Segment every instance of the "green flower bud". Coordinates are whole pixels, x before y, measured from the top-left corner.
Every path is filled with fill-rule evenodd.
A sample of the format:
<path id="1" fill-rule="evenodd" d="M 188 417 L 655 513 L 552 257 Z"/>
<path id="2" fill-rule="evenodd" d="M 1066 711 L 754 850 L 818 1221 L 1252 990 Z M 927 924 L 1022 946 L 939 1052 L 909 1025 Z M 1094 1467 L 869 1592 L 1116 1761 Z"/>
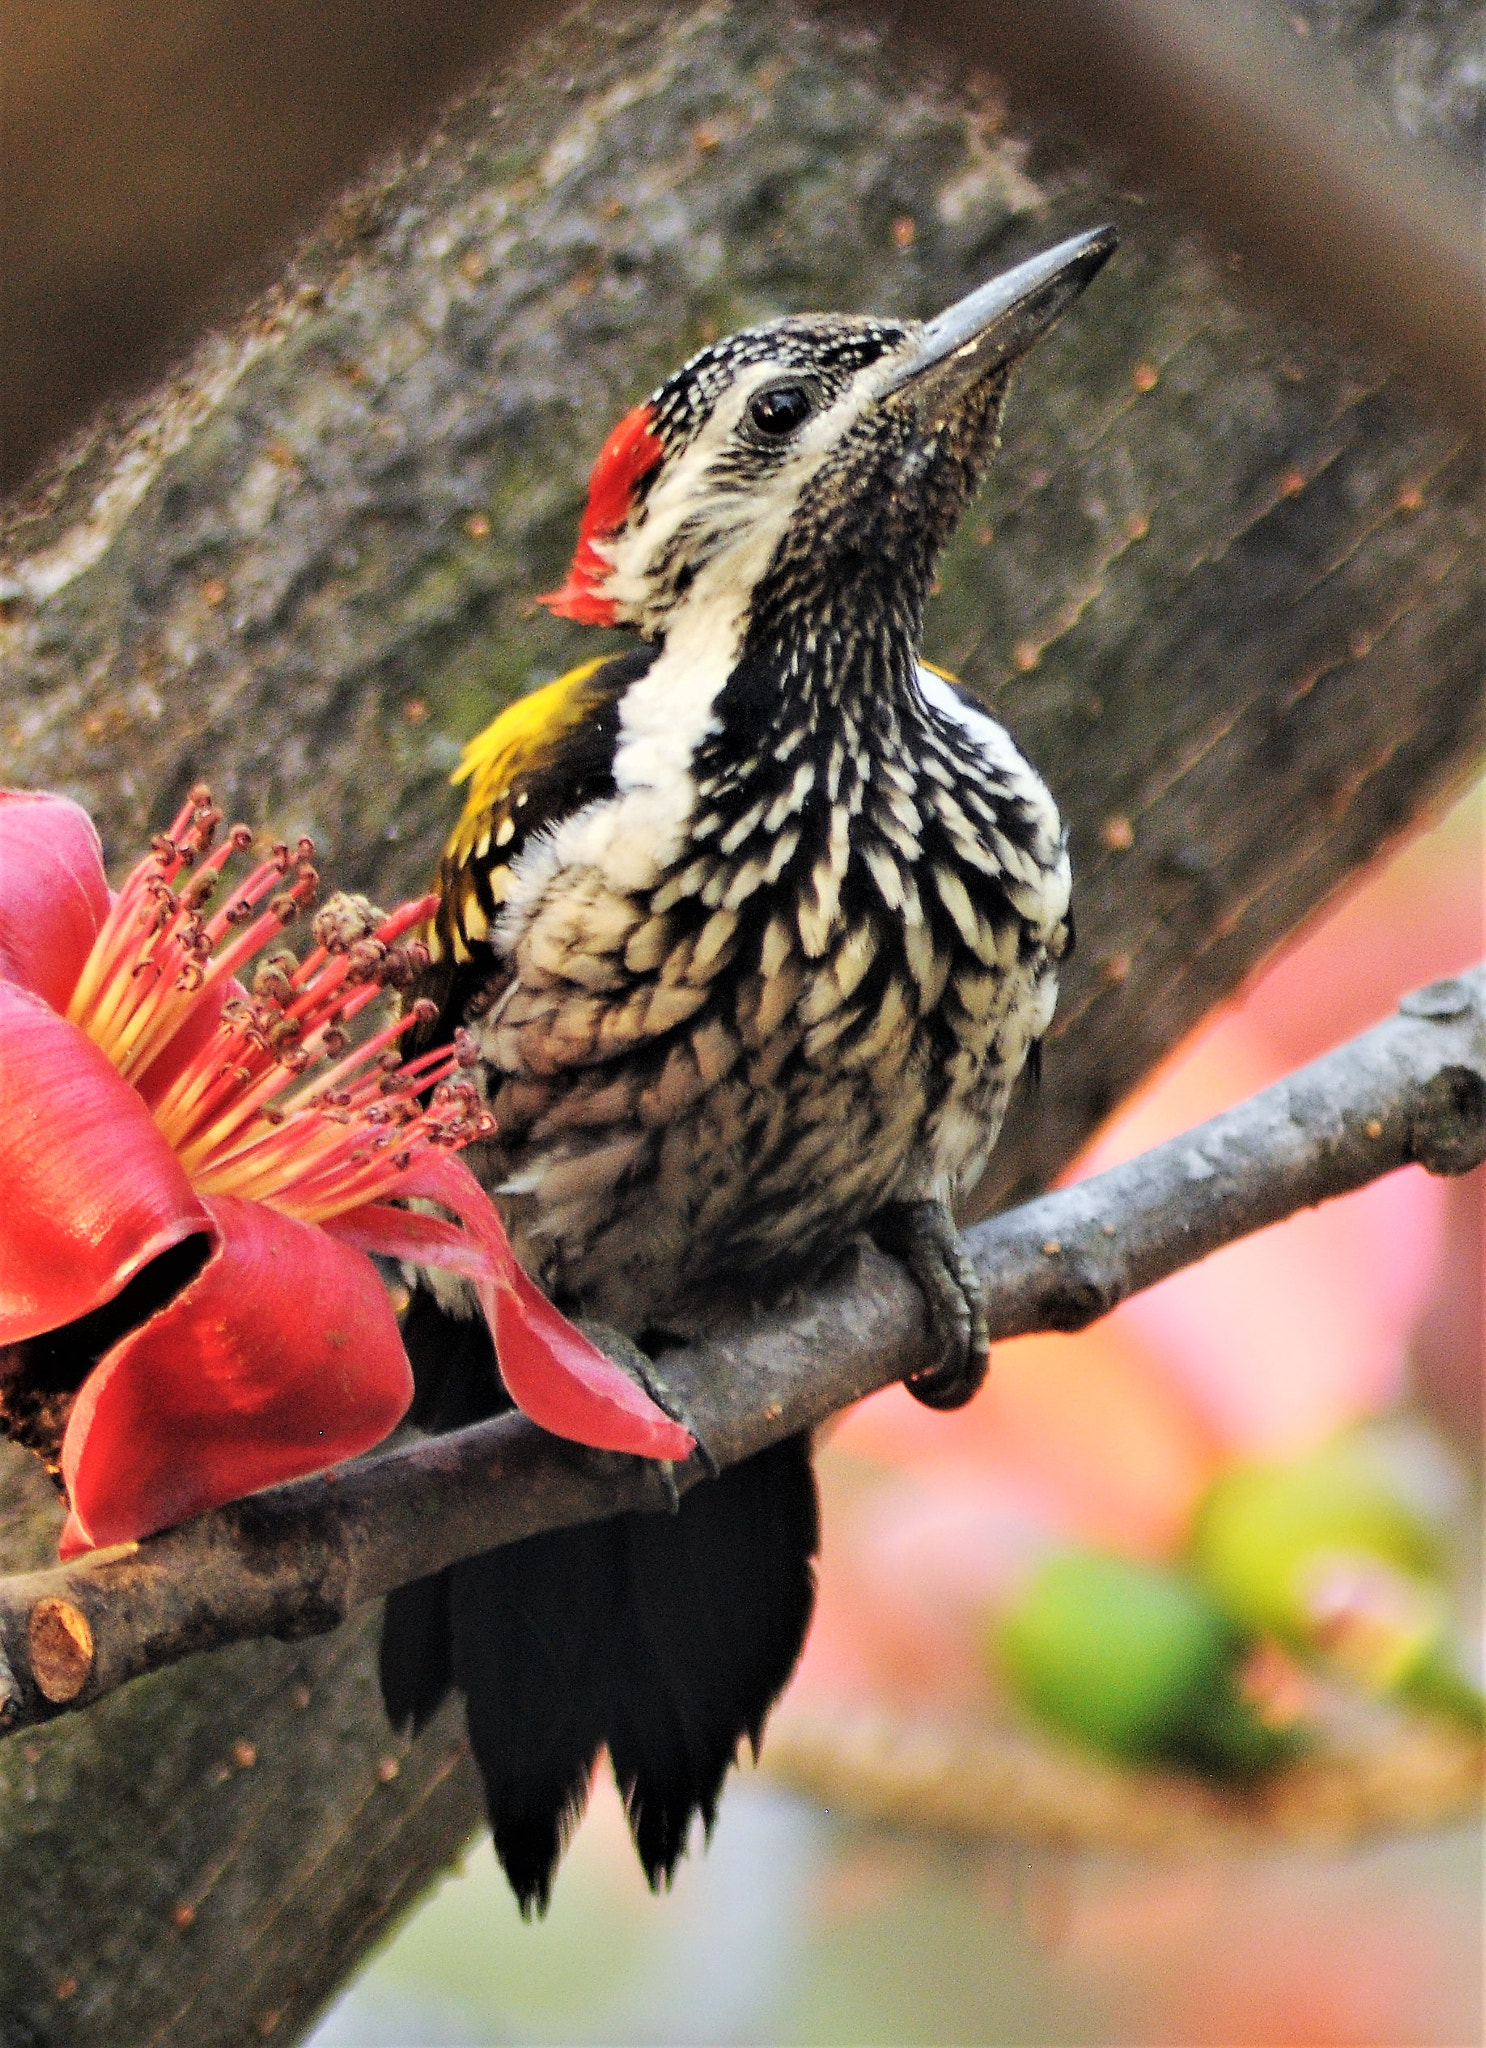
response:
<path id="1" fill-rule="evenodd" d="M 1055 1730 L 1126 1762 L 1185 1762 L 1221 1776 L 1248 1776 L 1263 1771 L 1294 1751 L 1295 1737 L 1265 1726 L 1241 1695 L 1238 1676 L 1248 1641 L 1203 1589 L 1176 1570 L 1072 1549 L 1046 1559 L 992 1631 L 992 1648 L 1009 1691 L 1030 1714 Z"/>
<path id="2" fill-rule="evenodd" d="M 1367 1441 L 1346 1435 L 1296 1460 L 1235 1466 L 1214 1481 L 1195 1517 L 1190 1553 L 1196 1569 L 1225 1612 L 1247 1629 L 1271 1633 L 1298 1649 L 1316 1647 L 1316 1589 L 1352 1559 L 1375 1559 L 1409 1578 L 1428 1582 L 1444 1565 L 1438 1531 L 1415 1504 L 1407 1500 Z"/>

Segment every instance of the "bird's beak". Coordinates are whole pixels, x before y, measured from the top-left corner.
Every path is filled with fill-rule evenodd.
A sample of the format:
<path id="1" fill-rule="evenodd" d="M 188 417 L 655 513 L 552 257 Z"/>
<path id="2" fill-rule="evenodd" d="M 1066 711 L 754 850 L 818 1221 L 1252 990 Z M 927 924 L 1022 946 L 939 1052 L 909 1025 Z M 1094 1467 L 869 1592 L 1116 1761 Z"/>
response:
<path id="1" fill-rule="evenodd" d="M 1071 238 L 990 281 L 943 311 L 922 328 L 914 354 L 896 367 L 880 394 L 881 398 L 910 387 L 923 402 L 938 405 L 1022 356 L 1077 298 L 1115 250 L 1119 238 L 1114 226 L 1106 225 Z"/>

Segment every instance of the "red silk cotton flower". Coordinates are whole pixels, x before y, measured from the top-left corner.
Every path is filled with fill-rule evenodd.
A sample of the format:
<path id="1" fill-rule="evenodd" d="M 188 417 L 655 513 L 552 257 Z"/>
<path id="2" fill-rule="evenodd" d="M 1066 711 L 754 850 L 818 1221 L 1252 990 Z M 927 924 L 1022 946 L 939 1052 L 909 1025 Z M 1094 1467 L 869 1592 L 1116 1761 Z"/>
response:
<path id="1" fill-rule="evenodd" d="M 59 1451 L 70 1508 L 61 1554 L 142 1536 L 261 1487 L 322 1468 L 379 1442 L 407 1409 L 412 1380 L 395 1317 L 370 1251 L 453 1270 L 471 1283 L 490 1327 L 511 1398 L 545 1429 L 599 1447 L 664 1458 L 685 1458 L 694 1440 L 551 1306 L 517 1264 L 494 1208 L 456 1151 L 494 1128 L 462 1066 L 464 1041 L 404 1060 L 396 1042 L 430 1005 L 347 1037 L 362 1012 L 412 980 L 427 955 L 406 936 L 432 912 L 432 896 L 385 915 L 358 898 L 334 897 L 315 918 L 304 958 L 274 943 L 316 896 L 309 841 L 274 852 L 230 890 L 223 871 L 253 836 L 237 826 L 218 844 L 220 814 L 200 787 L 115 897 L 110 895 L 92 822 L 76 804 L 51 795 L 0 791 L 0 1345 L 27 1347 L 15 1356 L 84 1361 Z M 237 977 L 257 959 L 251 990 Z"/>

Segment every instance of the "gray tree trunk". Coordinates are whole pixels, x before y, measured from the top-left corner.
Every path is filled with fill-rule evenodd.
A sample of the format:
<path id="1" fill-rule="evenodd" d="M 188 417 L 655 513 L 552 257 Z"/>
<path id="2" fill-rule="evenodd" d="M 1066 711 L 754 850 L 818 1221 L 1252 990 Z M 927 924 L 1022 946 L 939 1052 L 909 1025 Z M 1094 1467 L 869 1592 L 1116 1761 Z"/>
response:
<path id="1" fill-rule="evenodd" d="M 1480 751 L 1482 646 L 1474 461 L 1456 437 L 1314 327 L 1282 320 L 1173 220 L 1070 149 L 1006 128 L 993 95 L 952 92 L 859 32 L 805 21 L 767 0 L 673 12 L 635 5 L 582 16 L 523 52 L 520 71 L 456 109 L 420 157 L 347 199 L 277 293 L 233 335 L 211 342 L 124 436 L 85 445 L 10 521 L 0 552 L 0 775 L 69 791 L 94 810 L 113 861 L 127 863 L 193 780 L 210 779 L 230 814 L 316 838 L 333 881 L 387 898 L 424 886 L 457 803 L 445 780 L 462 743 L 498 706 L 598 644 L 531 604 L 562 572 L 590 458 L 611 421 L 702 340 L 753 319 L 806 305 L 929 313 L 1020 254 L 1109 216 L 1126 236 L 1118 261 L 1028 366 L 1013 397 L 1003 458 L 946 563 L 929 649 L 984 693 L 1046 772 L 1071 822 L 1080 936 L 1038 1105 L 1005 1142 L 986 1201 L 1041 1184 L 1164 1050 L 1381 846 L 1461 779 Z M 227 1650 L 139 1683 L 91 1712 L 0 1745 L 0 2030 L 6 2043 L 210 2044 L 296 2038 L 357 1959 L 468 1836 L 479 1798 L 452 1714 L 408 1750 L 390 1740 L 374 1694 L 371 1615 L 319 1643 Z M 56 1521 L 26 1469 L 4 1462 L 5 1560 L 13 1568 L 43 1553 Z"/>

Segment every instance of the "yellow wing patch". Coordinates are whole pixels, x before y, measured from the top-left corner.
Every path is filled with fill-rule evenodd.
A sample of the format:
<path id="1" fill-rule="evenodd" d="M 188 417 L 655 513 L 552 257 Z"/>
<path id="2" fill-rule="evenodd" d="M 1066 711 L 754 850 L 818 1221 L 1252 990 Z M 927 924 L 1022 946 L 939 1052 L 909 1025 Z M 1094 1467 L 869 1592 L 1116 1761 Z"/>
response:
<path id="1" fill-rule="evenodd" d="M 470 945 L 484 940 L 509 887 L 509 865 L 501 855 L 546 819 L 524 814 L 533 772 L 552 766 L 561 753 L 564 741 L 587 723 L 606 695 L 587 686 L 614 657 L 605 655 L 584 664 L 511 704 L 467 744 L 450 782 L 468 785 L 464 810 L 446 846 L 439 877 L 440 904 L 429 939 L 434 958 L 450 955 L 459 963 L 470 959 Z"/>

